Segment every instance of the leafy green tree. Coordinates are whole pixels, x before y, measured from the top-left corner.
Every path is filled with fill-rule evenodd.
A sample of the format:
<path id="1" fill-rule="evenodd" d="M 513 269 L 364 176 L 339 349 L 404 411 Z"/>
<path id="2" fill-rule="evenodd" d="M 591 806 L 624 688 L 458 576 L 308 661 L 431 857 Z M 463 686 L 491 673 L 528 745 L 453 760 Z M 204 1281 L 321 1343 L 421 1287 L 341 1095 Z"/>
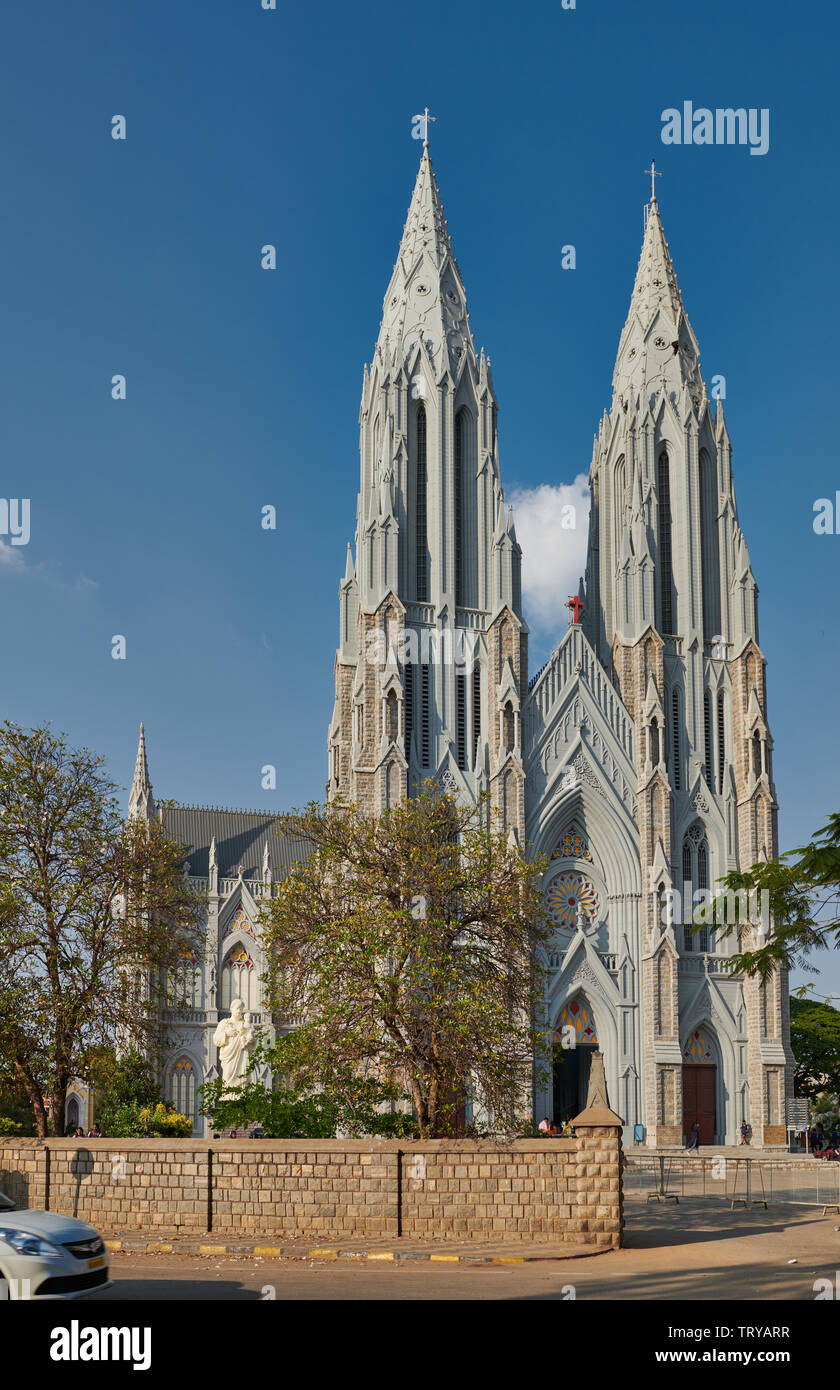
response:
<path id="1" fill-rule="evenodd" d="M 252 1070 L 246 1080 L 232 1087 L 219 1078 L 201 1086 L 202 1112 L 208 1115 L 213 1129 L 219 1131 L 235 1128 L 240 1132 L 253 1124 L 260 1124 L 266 1138 L 330 1138 L 338 1132 L 350 1138 L 365 1135 L 396 1137 L 416 1135 L 417 1128 L 409 1114 L 383 1112 L 382 1105 L 407 1101 L 407 1094 L 396 1087 L 371 1077 L 362 1078 L 349 1071 L 334 1072 L 324 1087 L 289 1084 L 290 1075 L 305 1073 L 305 1041 L 293 1033 L 278 1040 L 272 1048 L 264 1038 L 259 1039 L 251 1055 Z M 267 1087 L 254 1076 L 268 1064 L 274 1078 L 274 1087 Z"/>
<path id="2" fill-rule="evenodd" d="M 791 1014 L 791 1044 L 795 1061 L 794 1081 L 797 1094 L 813 1099 L 828 1093 L 834 1097 L 840 1090 L 840 1011 L 825 1003 L 809 998 L 792 997 L 790 1002 Z"/>
<path id="3" fill-rule="evenodd" d="M 163 1040 L 157 982 L 199 943 L 202 903 L 182 873 L 183 848 L 170 839 L 159 823 L 122 822 L 113 785 L 102 775 L 102 759 L 85 749 L 73 750 L 47 727 L 27 730 L 8 722 L 0 726 L 0 1077 L 24 1088 L 40 1135 L 62 1133 L 66 1088 L 74 1075 L 87 1079 L 96 1051 L 131 1036 L 142 1051 L 152 1054 Z"/>
<path id="4" fill-rule="evenodd" d="M 126 1117 L 129 1112 L 136 1116 L 138 1126 L 140 1111 L 153 1108 L 164 1099 L 150 1062 L 133 1046 L 120 1055 L 114 1048 L 102 1049 L 92 1062 L 90 1076 L 94 1088 L 96 1120 L 105 1135 L 119 1136 L 127 1121 Z"/>
<path id="5" fill-rule="evenodd" d="M 745 893 L 740 902 L 735 898 L 735 920 L 730 925 L 729 934 L 754 925 L 749 911 L 742 910 L 752 894 L 767 892 L 774 929 L 764 937 L 750 933 L 732 956 L 733 967 L 748 975 L 768 975 L 779 966 L 810 968 L 808 958 L 814 950 L 840 946 L 840 813 L 834 813 L 809 844 L 766 862 L 760 862 L 744 872 L 733 871 L 720 880 L 723 890 L 733 894 Z"/>
<path id="6" fill-rule="evenodd" d="M 35 1133 L 32 1110 L 25 1092 L 20 1086 L 7 1081 L 0 1081 L 0 1133 L 19 1134 L 28 1136 Z"/>
<path id="7" fill-rule="evenodd" d="M 428 782 L 420 795 L 376 816 L 338 801 L 279 818 L 281 829 L 311 848 L 311 855 L 287 876 L 275 897 L 265 902 L 260 926 L 271 963 L 265 982 L 273 1008 L 297 1020 L 293 1087 L 330 1090 L 335 1079 L 348 1075 L 385 1081 L 409 1092 L 419 1135 L 433 1137 L 460 1132 L 459 1111 L 470 1092 L 497 1130 L 518 1128 L 531 1078 L 536 1040 L 530 1023 L 543 989 L 538 949 L 550 939 L 539 884 L 544 861 L 526 861 L 501 831 L 487 799 L 466 808 Z"/>

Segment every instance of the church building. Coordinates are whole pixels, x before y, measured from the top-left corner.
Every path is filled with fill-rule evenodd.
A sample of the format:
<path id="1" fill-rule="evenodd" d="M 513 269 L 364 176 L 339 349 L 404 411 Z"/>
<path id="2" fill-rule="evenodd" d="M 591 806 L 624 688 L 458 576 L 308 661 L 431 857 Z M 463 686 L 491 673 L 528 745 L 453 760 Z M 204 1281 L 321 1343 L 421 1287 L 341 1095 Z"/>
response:
<path id="1" fill-rule="evenodd" d="M 793 1094 L 787 977 L 781 970 L 765 981 L 741 979 L 725 967 L 735 943 L 710 927 L 694 930 L 665 904 L 688 901 L 727 872 L 777 854 L 777 817 L 755 578 L 737 510 L 723 402 L 709 399 L 654 193 L 647 207 L 643 245 L 614 369 L 611 400 L 598 425 L 590 468 L 591 505 L 586 569 L 567 632 L 544 667 L 528 679 L 528 628 L 522 614 L 520 549 L 500 473 L 497 404 L 489 357 L 474 344 L 466 301 L 426 141 L 371 364 L 364 368 L 360 414 L 360 480 L 354 535 L 340 583 L 334 707 L 328 734 L 328 797 L 355 801 L 372 812 L 394 805 L 430 778 L 467 801 L 486 791 L 522 853 L 546 855 L 545 898 L 555 928 L 543 1022 L 567 1045 L 549 1083 L 535 1084 L 534 1118 L 572 1116 L 584 1106 L 590 1054 L 597 1044 L 604 1055 L 610 1102 L 625 1121 L 625 1141 L 677 1147 L 697 1120 L 702 1144 L 735 1143 L 742 1120 L 752 1125 L 754 1146 L 785 1145 L 786 1099 Z M 212 1035 L 238 995 L 255 1024 L 271 1023 L 258 985 L 263 966 L 254 921 L 260 905 L 295 861 L 297 847 L 278 838 L 269 814 L 167 806 L 160 813 L 170 831 L 190 846 L 189 873 L 209 895 L 206 954 L 184 966 L 189 1012 L 178 1016 L 164 1075 L 169 1097 L 203 1129 L 194 1101 L 196 1085 L 220 1072 Z M 155 815 L 142 732 L 130 811 Z"/>
<path id="2" fill-rule="evenodd" d="M 535 1117 L 573 1115 L 584 1106 L 589 1057 L 596 1043 L 604 1053 L 610 1099 L 625 1121 L 625 1139 L 678 1146 L 697 1118 L 703 1143 L 734 1143 L 745 1119 L 757 1144 L 785 1144 L 785 1099 L 793 1093 L 787 979 L 781 971 L 765 982 L 734 978 L 724 962 L 734 943 L 708 927 L 697 932 L 662 908 L 675 888 L 687 901 L 729 871 L 777 854 L 777 820 L 756 587 L 736 505 L 729 438 L 720 399 L 713 411 L 700 369 L 698 344 L 684 308 L 655 193 L 647 208 L 642 251 L 613 374 L 612 398 L 599 423 L 590 468 L 591 508 L 586 573 L 567 633 L 545 666 L 528 680 L 528 633 L 521 606 L 521 553 L 500 475 L 496 398 L 489 358 L 473 344 L 463 280 L 455 257 L 426 142 L 370 366 L 364 369 L 360 417 L 360 479 L 355 534 L 342 581 L 327 791 L 377 811 L 412 793 L 429 777 L 465 799 L 487 790 L 522 852 L 546 855 L 545 900 L 556 929 L 545 1020 L 570 1046 L 550 1085 L 535 1094 Z"/>

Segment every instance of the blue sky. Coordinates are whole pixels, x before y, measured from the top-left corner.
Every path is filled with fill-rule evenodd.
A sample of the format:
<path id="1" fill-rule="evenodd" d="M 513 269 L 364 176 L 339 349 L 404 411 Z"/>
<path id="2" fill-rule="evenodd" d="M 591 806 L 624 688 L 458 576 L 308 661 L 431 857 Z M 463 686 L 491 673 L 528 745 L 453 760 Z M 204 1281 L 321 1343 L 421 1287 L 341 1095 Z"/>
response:
<path id="1" fill-rule="evenodd" d="M 28 724 L 45 719 L 105 754 L 116 782 L 129 783 L 140 719 L 145 721 L 155 793 L 185 801 L 282 809 L 323 794 L 340 579 L 358 483 L 357 421 L 362 365 L 370 357 L 420 154 L 410 118 L 427 103 L 436 116 L 432 152 L 477 339 L 491 354 L 500 406 L 501 463 L 508 491 L 569 484 L 587 468 L 636 269 L 651 155 L 664 173 L 656 191 L 706 375 L 725 374 L 739 508 L 761 593 L 761 642 L 767 657 L 782 847 L 799 845 L 838 805 L 835 747 L 840 537 L 813 534 L 813 502 L 840 489 L 834 414 L 837 384 L 836 10 L 831 6 L 645 3 L 481 3 L 288 6 L 266 13 L 258 1 L 18 3 L 5 13 L 0 178 L 4 198 L 2 428 L 5 496 L 31 498 L 31 543 L 0 556 L 3 641 L 2 714 Z M 663 147 L 661 111 L 682 104 L 770 108 L 770 152 L 756 158 L 744 147 Z M 260 270 L 259 248 L 277 244 L 280 270 Z M 277 793 L 260 790 L 260 767 L 277 765 Z M 551 649 L 552 632 L 537 632 L 532 667 Z M 260 507 L 277 506 L 278 530 L 260 530 Z M 560 246 L 576 244 L 577 270 L 560 269 Z M 126 374 L 127 400 L 110 399 L 113 374 Z M 111 117 L 126 116 L 127 141 L 110 139 Z M 112 635 L 126 636 L 127 660 L 111 659 Z"/>

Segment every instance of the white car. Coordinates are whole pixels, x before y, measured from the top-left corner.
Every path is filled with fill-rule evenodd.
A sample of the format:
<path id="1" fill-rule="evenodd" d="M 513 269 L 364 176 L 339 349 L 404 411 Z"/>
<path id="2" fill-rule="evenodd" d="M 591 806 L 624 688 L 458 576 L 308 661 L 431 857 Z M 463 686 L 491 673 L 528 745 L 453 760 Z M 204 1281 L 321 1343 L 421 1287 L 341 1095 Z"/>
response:
<path id="1" fill-rule="evenodd" d="M 108 1255 L 101 1237 L 93 1227 L 74 1218 L 39 1210 L 18 1210 L 14 1201 L 0 1191 L 0 1299 L 67 1299 L 76 1298 L 110 1286 Z"/>

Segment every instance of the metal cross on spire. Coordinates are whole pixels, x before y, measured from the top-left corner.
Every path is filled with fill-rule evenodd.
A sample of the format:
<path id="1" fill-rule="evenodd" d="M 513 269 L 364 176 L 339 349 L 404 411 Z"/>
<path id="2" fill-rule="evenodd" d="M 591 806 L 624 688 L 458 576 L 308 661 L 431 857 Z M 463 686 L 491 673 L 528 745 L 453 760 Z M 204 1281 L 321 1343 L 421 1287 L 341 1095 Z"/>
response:
<path id="1" fill-rule="evenodd" d="M 436 121 L 437 118 L 429 114 L 428 106 L 426 107 L 423 114 L 420 118 L 424 123 L 423 128 L 424 132 L 423 139 L 424 148 L 428 148 L 428 127 L 429 121 Z"/>
<path id="2" fill-rule="evenodd" d="M 651 175 L 651 201 L 656 201 L 655 186 L 655 177 L 662 177 L 661 171 L 657 171 L 655 167 L 655 162 L 652 158 L 650 169 L 646 169 L 644 172 Z"/>

